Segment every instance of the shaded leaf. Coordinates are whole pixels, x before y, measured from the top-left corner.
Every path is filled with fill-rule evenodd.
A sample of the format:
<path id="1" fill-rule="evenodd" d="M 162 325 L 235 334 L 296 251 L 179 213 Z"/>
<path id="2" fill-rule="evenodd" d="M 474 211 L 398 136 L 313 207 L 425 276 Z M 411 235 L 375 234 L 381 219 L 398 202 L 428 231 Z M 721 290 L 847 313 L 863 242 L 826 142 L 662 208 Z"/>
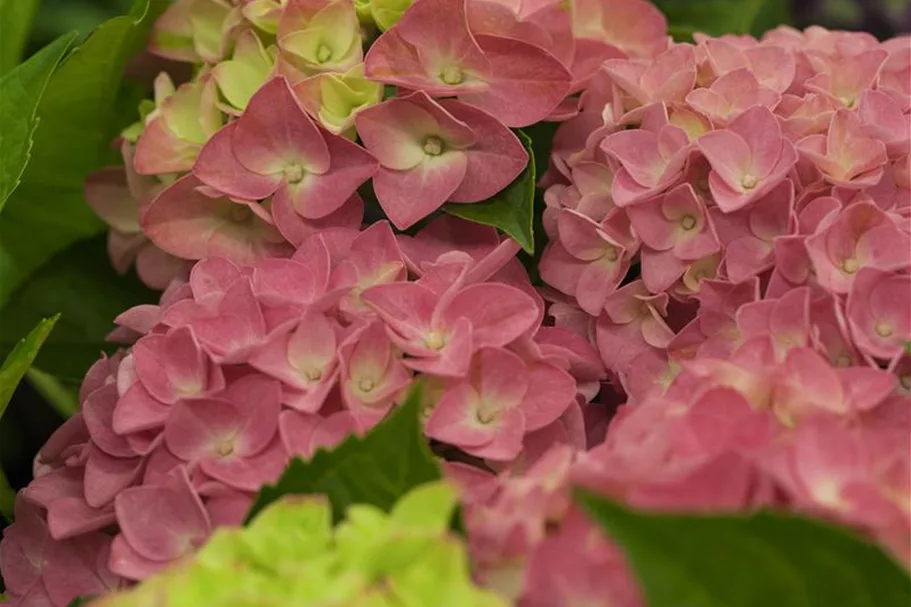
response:
<path id="1" fill-rule="evenodd" d="M 387 511 L 413 487 L 441 478 L 441 473 L 423 435 L 419 418 L 421 399 L 420 383 L 416 383 L 403 404 L 386 419 L 363 437 L 352 436 L 332 451 L 320 450 L 308 461 L 293 459 L 278 482 L 261 489 L 247 518 L 248 523 L 261 510 L 284 495 L 293 494 L 323 494 L 328 495 L 336 521 L 341 519 L 349 505 L 359 503 L 374 505 Z"/>
<path id="2" fill-rule="evenodd" d="M 534 215 L 534 203 L 536 172 L 534 152 L 531 139 L 521 131 L 516 133 L 530 155 L 528 165 L 516 179 L 502 191 L 487 201 L 465 204 L 448 203 L 443 206 L 443 211 L 455 216 L 480 224 L 496 227 L 517 241 L 527 253 L 533 253 L 535 248 L 533 223 Z"/>
<path id="3" fill-rule="evenodd" d="M 23 174 L 20 186 L 9 200 L 0 224 L 0 307 L 16 286 L 57 252 L 77 241 L 101 232 L 104 226 L 84 202 L 82 190 L 86 176 L 101 166 L 108 157 L 110 142 L 124 124 L 118 123 L 115 108 L 120 84 L 127 59 L 132 53 L 142 48 L 153 21 L 168 4 L 168 0 L 136 0 L 130 14 L 109 20 L 91 34 L 86 41 L 72 52 L 53 75 L 38 106 L 38 116 L 42 124 L 35 134 L 31 161 Z"/>
<path id="4" fill-rule="evenodd" d="M 11 194 L 20 183 L 20 179 L 28 163 L 38 120 L 36 113 L 39 102 L 51 76 L 64 54 L 76 37 L 75 32 L 62 36 L 18 66 L 0 77 L 0 150 L 4 151 L 0 157 L 0 213 Z M 4 17 L 3 10 L 0 6 L 0 18 Z"/>
<path id="5" fill-rule="evenodd" d="M 649 607 L 764 607 L 770 604 L 780 607 L 905 607 L 911 603 L 911 577 L 878 547 L 831 525 L 785 513 L 761 512 L 749 515 L 673 515 L 636 512 L 583 491 L 578 498 L 583 506 L 625 553 L 642 586 Z"/>
<path id="6" fill-rule="evenodd" d="M 102 350 L 111 352 L 117 346 L 105 341 L 106 335 L 115 328 L 113 318 L 136 304 L 156 302 L 159 295 L 143 285 L 132 272 L 124 277 L 118 276 L 107 259 L 105 238 L 100 236 L 76 244 L 58 254 L 29 278 L 12 296 L 0 315 L 0 355 L 12 346 L 12 339 L 19 327 L 32 325 L 43 316 L 61 313 L 59 322 L 36 360 L 37 367 L 61 380 L 66 387 L 77 388 L 88 367 L 98 358 Z"/>
<path id="7" fill-rule="evenodd" d="M 690 0 L 653 0 L 655 5 L 668 17 L 669 31 L 677 40 L 688 40 L 695 31 L 716 36 L 727 34 L 750 34 L 754 22 L 768 0 L 701 0 L 697 3 Z"/>
<path id="8" fill-rule="evenodd" d="M 40 348 L 47 338 L 60 316 L 54 317 L 42 320 L 25 338 L 21 339 L 5 359 L 0 370 L 0 417 L 1 419 L 17 386 L 37 355 Z"/>
<path id="9" fill-rule="evenodd" d="M 0 75 L 4 74 L 15 67 L 21 59 L 25 46 L 38 5 L 38 0 L 0 0 Z"/>

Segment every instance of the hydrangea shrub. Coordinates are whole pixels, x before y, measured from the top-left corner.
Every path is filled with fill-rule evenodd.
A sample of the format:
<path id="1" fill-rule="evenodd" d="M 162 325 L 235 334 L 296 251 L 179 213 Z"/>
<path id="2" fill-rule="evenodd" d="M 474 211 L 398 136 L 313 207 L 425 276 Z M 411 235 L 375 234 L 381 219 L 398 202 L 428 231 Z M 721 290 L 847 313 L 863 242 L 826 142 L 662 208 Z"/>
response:
<path id="1" fill-rule="evenodd" d="M 266 605 L 469 605 L 659 607 L 640 559 L 615 529 L 604 530 L 574 498 L 579 489 L 641 511 L 731 517 L 767 510 L 817 519 L 858 535 L 883 566 L 883 602 L 906 599 L 911 542 L 911 38 L 880 41 L 867 34 L 781 26 L 760 36 L 694 34 L 691 42 L 673 41 L 664 15 L 646 0 L 583 0 L 509 3 L 498 0 L 176 0 L 153 23 L 147 50 L 168 62 L 135 121 L 114 143 L 124 165 L 105 167 L 84 179 L 84 198 L 108 229 L 108 255 L 118 273 L 134 272 L 161 297 L 120 311 L 108 339 L 122 348 L 95 361 L 80 384 L 79 410 L 54 433 L 34 459 L 34 479 L 15 499 L 15 523 L 4 530 L 0 562 L 12 606 L 66 607 L 74 597 L 104 595 L 98 605 L 219 605 L 256 598 Z M 437 475 L 412 471 L 392 418 L 406 414 L 433 452 L 448 483 L 409 489 Z M 463 539 L 445 532 L 457 498 Z"/>

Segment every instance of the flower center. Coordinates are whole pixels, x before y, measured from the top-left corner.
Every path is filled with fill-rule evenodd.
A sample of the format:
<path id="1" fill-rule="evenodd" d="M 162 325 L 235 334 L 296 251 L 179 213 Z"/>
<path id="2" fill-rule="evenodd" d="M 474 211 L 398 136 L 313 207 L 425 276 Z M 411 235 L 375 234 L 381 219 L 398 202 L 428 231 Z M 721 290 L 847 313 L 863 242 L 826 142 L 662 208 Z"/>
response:
<path id="1" fill-rule="evenodd" d="M 497 417 L 497 408 L 485 406 L 487 404 L 483 402 L 476 412 L 476 418 L 479 423 L 486 425 L 492 423 Z"/>
<path id="2" fill-rule="evenodd" d="M 424 345 L 429 349 L 439 351 L 446 345 L 446 340 L 444 335 L 439 332 L 431 332 L 424 338 Z"/>
<path id="3" fill-rule="evenodd" d="M 604 258 L 611 262 L 617 261 L 619 255 L 617 249 L 613 245 L 609 245 L 605 250 L 604 254 Z"/>
<path id="4" fill-rule="evenodd" d="M 696 218 L 693 216 L 688 214 L 683 216 L 680 223 L 684 230 L 688 231 L 693 229 L 696 225 Z"/>
<path id="5" fill-rule="evenodd" d="M 322 377 L 322 370 L 315 368 L 311 368 L 304 371 L 303 375 L 307 380 L 312 382 L 319 381 Z"/>
<path id="6" fill-rule="evenodd" d="M 445 83 L 449 85 L 457 85 L 462 83 L 464 79 L 464 75 L 460 67 L 456 65 L 448 65 L 440 73 L 440 79 Z"/>
<path id="7" fill-rule="evenodd" d="M 890 324 L 883 321 L 876 324 L 875 328 L 876 334 L 883 338 L 889 337 L 894 333 L 893 328 Z"/>
<path id="8" fill-rule="evenodd" d="M 358 388 L 361 392 L 368 393 L 374 389 L 376 385 L 373 379 L 369 378 L 362 378 L 358 383 Z"/>
<path id="9" fill-rule="evenodd" d="M 848 367 L 852 366 L 852 361 L 850 357 L 845 354 L 841 354 L 834 362 L 835 367 Z"/>
<path id="10" fill-rule="evenodd" d="M 746 174 L 742 179 L 741 184 L 743 188 L 749 190 L 755 188 L 758 182 L 757 178 L 750 174 Z"/>
<path id="11" fill-rule="evenodd" d="M 900 383 L 903 388 L 907 390 L 911 391 L 911 373 L 905 374 L 900 377 Z"/>
<path id="12" fill-rule="evenodd" d="M 850 257 L 845 259 L 842 265 L 843 271 L 848 274 L 852 274 L 856 273 L 859 268 L 859 263 L 854 257 Z"/>
<path id="13" fill-rule="evenodd" d="M 223 439 L 215 444 L 213 447 L 213 452 L 219 457 L 226 457 L 234 453 L 234 445 L 233 440 L 229 439 Z"/>
<path id="14" fill-rule="evenodd" d="M 439 156 L 444 151 L 444 144 L 441 138 L 434 136 L 428 136 L 423 143 L 423 149 L 426 154 L 432 156 Z"/>
<path id="15" fill-rule="evenodd" d="M 332 50 L 328 45 L 322 44 L 317 48 L 316 55 L 317 62 L 321 64 L 326 62 L 331 59 L 333 54 Z"/>
<path id="16" fill-rule="evenodd" d="M 247 206 L 242 204 L 233 204 L 230 213 L 230 220 L 235 223 L 246 223 L 250 218 L 253 213 L 251 209 Z"/>
<path id="17" fill-rule="evenodd" d="M 296 184 L 302 181 L 304 176 L 305 172 L 302 166 L 298 164 L 293 164 L 285 167 L 284 174 L 286 181 L 291 184 Z"/>

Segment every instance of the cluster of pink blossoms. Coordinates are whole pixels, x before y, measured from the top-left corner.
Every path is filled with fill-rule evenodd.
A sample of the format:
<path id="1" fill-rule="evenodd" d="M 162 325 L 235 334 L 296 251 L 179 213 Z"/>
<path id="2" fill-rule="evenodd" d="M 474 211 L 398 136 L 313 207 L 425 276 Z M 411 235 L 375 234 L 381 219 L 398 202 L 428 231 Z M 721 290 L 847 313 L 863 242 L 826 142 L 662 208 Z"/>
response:
<path id="1" fill-rule="evenodd" d="M 239 524 L 261 485 L 275 480 L 293 456 L 305 457 L 379 424 L 417 378 L 425 384 L 424 430 L 463 493 L 469 542 L 478 579 L 525 607 L 594 606 L 641 607 L 641 598 L 620 554 L 572 504 L 570 488 L 581 484 L 641 508 L 738 512 L 763 507 L 791 509 L 851 525 L 911 564 L 911 282 L 911 38 L 880 43 L 864 34 L 778 28 L 763 37 L 696 38 L 696 45 L 671 42 L 663 16 L 644 0 L 507 1 L 488 0 L 177 0 L 157 23 L 150 50 L 165 57 L 196 64 L 192 80 L 176 85 L 163 73 L 138 125 L 123 134 L 124 169 L 105 169 L 86 183 L 87 199 L 110 225 L 110 254 L 119 271 L 134 263 L 142 280 L 165 291 L 160 302 L 122 313 L 111 339 L 131 347 L 92 366 L 81 389 L 82 409 L 51 438 L 35 460 L 35 479 L 17 498 L 17 522 L 5 531 L 0 560 L 13 606 L 65 607 L 70 600 L 141 580 L 201 546 L 218 526 Z M 524 170 L 529 155 L 510 128 L 560 120 L 545 180 L 547 246 L 537 270 L 547 286 L 535 287 L 516 257 L 518 245 L 489 228 L 435 213 L 445 203 L 469 204 L 489 199 Z M 369 183 L 388 223 L 361 196 Z"/>

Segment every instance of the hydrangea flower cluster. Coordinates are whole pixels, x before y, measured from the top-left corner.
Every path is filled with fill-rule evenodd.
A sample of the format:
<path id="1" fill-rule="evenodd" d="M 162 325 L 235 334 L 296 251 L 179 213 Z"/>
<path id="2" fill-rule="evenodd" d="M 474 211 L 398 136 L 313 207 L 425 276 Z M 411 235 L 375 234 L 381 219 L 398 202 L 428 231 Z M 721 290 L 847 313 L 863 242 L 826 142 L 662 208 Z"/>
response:
<path id="1" fill-rule="evenodd" d="M 444 607 L 505 607 L 506 603 L 491 593 L 472 586 L 463 544 L 447 530 L 457 500 L 454 491 L 445 484 L 435 483 L 418 487 L 399 500 L 389 515 L 371 506 L 357 505 L 348 509 L 346 519 L 333 526 L 329 503 L 320 496 L 286 498 L 269 506 L 244 529 L 220 529 L 200 552 L 136 588 L 102 598 L 90 604 L 99 607 L 172 607 L 201 604 L 214 607 L 254 604 L 266 607 L 285 607 L 293 605 L 356 605 L 366 607 L 404 607 L 429 604 Z"/>
<path id="2" fill-rule="evenodd" d="M 5 531 L 0 558 L 13 605 L 66 607 L 71 597 L 121 589 L 182 562 L 212 540 L 236 557 L 244 535 L 216 532 L 242 522 L 259 487 L 275 480 L 293 456 L 305 458 L 379 424 L 417 378 L 423 382 L 423 430 L 460 491 L 476 580 L 520 607 L 575 605 L 640 607 L 642 600 L 620 554 L 572 503 L 570 487 L 581 484 L 640 508 L 721 511 L 784 507 L 854 526 L 911 566 L 911 228 L 911 38 L 880 42 L 864 34 L 778 28 L 761 38 L 695 36 L 695 45 L 671 42 L 663 15 L 644 0 L 503 1 L 480 0 L 177 0 L 154 27 L 152 52 L 195 65 L 192 80 L 176 84 L 164 73 L 121 143 L 126 168 L 104 170 L 86 183 L 86 198 L 110 226 L 110 254 L 118 271 L 134 264 L 141 279 L 164 292 L 158 305 L 141 305 L 120 315 L 111 339 L 128 347 L 92 366 L 81 388 L 81 410 L 54 434 L 35 460 L 35 479 L 17 498 L 17 522 Z M 534 285 L 518 257 L 519 245 L 493 229 L 437 212 L 443 204 L 475 204 L 496 195 L 526 169 L 528 153 L 511 128 L 560 121 L 544 179 L 547 246 L 536 269 L 545 285 Z M 351 524 L 374 524 L 373 512 Z"/>

